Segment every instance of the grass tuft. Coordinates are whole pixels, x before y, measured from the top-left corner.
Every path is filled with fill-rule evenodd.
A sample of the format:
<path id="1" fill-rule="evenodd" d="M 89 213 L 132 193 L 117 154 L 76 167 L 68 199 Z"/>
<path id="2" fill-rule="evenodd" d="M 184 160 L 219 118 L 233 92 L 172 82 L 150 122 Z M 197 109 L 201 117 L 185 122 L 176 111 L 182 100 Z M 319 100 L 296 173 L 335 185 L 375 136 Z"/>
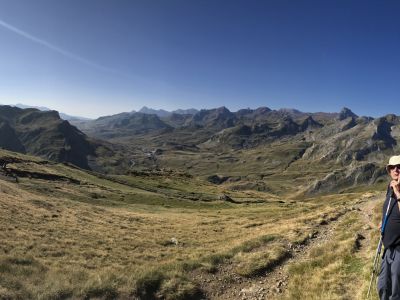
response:
<path id="1" fill-rule="evenodd" d="M 186 300 L 192 299 L 194 300 L 199 299 L 203 299 L 203 295 L 201 290 L 198 285 L 192 282 L 184 276 L 180 275 L 181 276 L 174 276 L 165 280 L 162 284 L 159 293 L 161 296 L 167 300 L 183 300 L 188 299 Z"/>
<path id="2" fill-rule="evenodd" d="M 203 295 L 201 290 L 198 285 L 193 282 L 183 275 L 182 271 L 179 271 L 180 267 L 175 268 L 164 268 L 164 270 L 154 270 L 143 274 L 136 282 L 136 286 L 133 294 L 142 300 L 159 299 L 173 300 L 196 299 L 202 299 Z"/>
<path id="3" fill-rule="evenodd" d="M 275 235 L 265 235 L 258 238 L 244 242 L 239 246 L 233 249 L 233 253 L 244 252 L 250 252 L 255 249 L 265 245 L 266 244 L 277 239 L 279 237 Z"/>
<path id="4" fill-rule="evenodd" d="M 135 288 L 134 293 L 136 295 L 141 299 L 146 300 L 148 300 L 156 298 L 156 294 L 160 289 L 161 285 L 165 278 L 165 275 L 159 271 L 151 271 L 147 273 L 146 273 L 137 279 Z"/>
<path id="5" fill-rule="evenodd" d="M 235 269 L 236 273 L 242 276 L 246 277 L 250 277 L 259 276 L 264 274 L 272 269 L 283 261 L 290 257 L 290 253 L 284 247 L 280 245 L 276 245 L 269 250 L 251 253 L 242 253 L 238 255 L 235 259 L 237 263 L 237 267 Z"/>

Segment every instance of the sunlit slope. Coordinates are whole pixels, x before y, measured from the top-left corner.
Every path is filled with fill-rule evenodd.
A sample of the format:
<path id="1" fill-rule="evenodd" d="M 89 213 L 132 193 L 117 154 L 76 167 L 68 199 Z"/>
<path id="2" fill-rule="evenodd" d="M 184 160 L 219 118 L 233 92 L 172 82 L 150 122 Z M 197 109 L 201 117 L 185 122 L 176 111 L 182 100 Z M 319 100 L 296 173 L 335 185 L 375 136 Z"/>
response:
<path id="1" fill-rule="evenodd" d="M 104 298 L 154 297 L 172 299 L 180 298 L 193 299 L 207 295 L 207 290 L 198 279 L 198 272 L 216 272 L 226 263 L 233 264 L 232 275 L 253 278 L 280 262 L 284 262 L 290 253 L 292 245 L 306 243 L 322 224 L 327 224 L 350 211 L 354 205 L 363 201 L 362 194 L 347 194 L 305 199 L 295 199 L 279 198 L 267 192 L 247 191 L 232 191 L 183 174 L 163 172 L 155 174 L 138 173 L 124 176 L 108 176 L 91 173 L 68 165 L 52 163 L 33 157 L 0 151 L 0 158 L 7 161 L 7 176 L 3 173 L 0 182 L 0 233 L 0 294 L 2 298 L 40 299 L 89 298 L 97 297 Z M 19 182 L 13 179 L 16 174 Z"/>

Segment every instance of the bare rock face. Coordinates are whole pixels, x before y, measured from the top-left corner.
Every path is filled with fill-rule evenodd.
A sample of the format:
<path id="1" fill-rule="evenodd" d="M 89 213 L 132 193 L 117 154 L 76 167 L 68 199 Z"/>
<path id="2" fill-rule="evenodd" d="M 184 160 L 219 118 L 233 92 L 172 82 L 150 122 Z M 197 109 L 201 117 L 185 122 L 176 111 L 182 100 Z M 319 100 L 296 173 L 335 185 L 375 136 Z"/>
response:
<path id="1" fill-rule="evenodd" d="M 384 167 L 376 165 L 372 163 L 365 163 L 365 164 L 354 166 L 350 166 L 347 170 L 343 171 L 334 171 L 330 173 L 323 178 L 315 181 L 309 188 L 306 193 L 311 194 L 326 192 L 337 191 L 344 187 L 353 186 L 359 185 L 365 183 L 371 184 L 375 182 L 379 177 L 386 174 Z"/>

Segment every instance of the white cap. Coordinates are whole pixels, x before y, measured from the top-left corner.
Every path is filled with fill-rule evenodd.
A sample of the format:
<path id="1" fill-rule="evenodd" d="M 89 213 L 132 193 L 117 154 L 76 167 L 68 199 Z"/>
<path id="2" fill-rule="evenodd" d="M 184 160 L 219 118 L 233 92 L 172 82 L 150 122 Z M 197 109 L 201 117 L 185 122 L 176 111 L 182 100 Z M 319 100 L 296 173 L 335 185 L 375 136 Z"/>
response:
<path id="1" fill-rule="evenodd" d="M 389 173 L 389 167 L 391 166 L 400 165 L 400 155 L 396 155 L 398 156 L 394 156 L 390 157 L 389 162 L 386 166 L 386 169 Z"/>

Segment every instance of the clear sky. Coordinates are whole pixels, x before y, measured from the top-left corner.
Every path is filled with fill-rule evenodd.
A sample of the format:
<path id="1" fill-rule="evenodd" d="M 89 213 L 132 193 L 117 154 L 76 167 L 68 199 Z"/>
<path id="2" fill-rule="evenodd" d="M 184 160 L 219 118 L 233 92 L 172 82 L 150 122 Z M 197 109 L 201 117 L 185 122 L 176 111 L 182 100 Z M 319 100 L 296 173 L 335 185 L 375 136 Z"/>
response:
<path id="1" fill-rule="evenodd" d="M 390 113 L 400 114 L 400 0 L 259 0 L 10 0 L 0 0 L 0 103 L 44 106 L 74 115 L 93 117 L 140 109 L 144 105 L 158 109 L 211 108 L 225 106 L 233 112 L 241 108 L 267 106 L 273 109 L 294 108 L 307 112 L 325 111 L 334 112 L 345 106 L 360 115 L 380 116 Z"/>

